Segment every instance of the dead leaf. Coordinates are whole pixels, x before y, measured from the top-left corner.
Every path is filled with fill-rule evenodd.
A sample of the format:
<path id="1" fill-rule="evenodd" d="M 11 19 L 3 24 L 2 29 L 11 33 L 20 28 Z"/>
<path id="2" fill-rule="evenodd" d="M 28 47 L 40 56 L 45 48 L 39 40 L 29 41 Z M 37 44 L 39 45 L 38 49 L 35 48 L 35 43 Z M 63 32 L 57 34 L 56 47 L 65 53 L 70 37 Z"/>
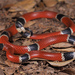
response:
<path id="1" fill-rule="evenodd" d="M 34 0 L 38 3 L 41 1 L 39 0 Z"/>
<path id="2" fill-rule="evenodd" d="M 61 2 L 66 0 L 58 0 L 58 2 Z"/>
<path id="3" fill-rule="evenodd" d="M 16 69 L 14 68 L 9 67 L 5 67 L 5 73 L 6 75 L 10 75 L 14 73 Z"/>
<path id="4" fill-rule="evenodd" d="M 0 4 L 2 8 L 6 8 L 10 7 L 18 1 L 16 0 L 12 1 L 14 0 L 0 0 Z"/>
<path id="5" fill-rule="evenodd" d="M 23 66 L 21 67 L 25 70 L 28 69 L 29 71 L 30 68 L 34 68 L 34 69 L 38 66 L 35 64 L 28 64 L 27 66 Z"/>
<path id="6" fill-rule="evenodd" d="M 54 61 L 56 62 L 47 61 L 50 65 L 58 67 L 61 67 L 66 65 L 73 61 L 75 59 L 72 59 L 67 61 L 61 62 Z"/>
<path id="7" fill-rule="evenodd" d="M 0 25 L 0 31 L 4 30 L 5 29 L 5 25 Z"/>
<path id="8" fill-rule="evenodd" d="M 23 71 L 20 71 L 20 74 L 25 75 L 27 74 Z"/>
<path id="9" fill-rule="evenodd" d="M 22 75 L 19 73 L 14 73 L 14 75 Z"/>
<path id="10" fill-rule="evenodd" d="M 72 52 L 74 52 L 75 50 L 74 48 L 68 48 L 64 49 L 54 49 L 52 50 L 61 51 Z"/>
<path id="11" fill-rule="evenodd" d="M 6 65 L 10 66 L 12 68 L 19 68 L 20 66 L 20 64 L 17 64 L 12 62 L 8 60 L 5 61 Z"/>
<path id="12" fill-rule="evenodd" d="M 64 42 L 61 43 L 57 43 L 53 45 L 50 46 L 54 47 L 69 47 L 74 45 Z"/>
<path id="13" fill-rule="evenodd" d="M 61 72 L 59 72 L 58 75 L 69 75 L 69 74 Z"/>
<path id="14" fill-rule="evenodd" d="M 73 68 L 67 68 L 61 72 L 67 73 L 71 75 L 75 75 L 75 67 Z"/>
<path id="15" fill-rule="evenodd" d="M 2 7 L 4 8 L 8 8 L 14 5 L 15 4 L 8 4 L 4 6 Z"/>
<path id="16" fill-rule="evenodd" d="M 65 0 L 65 3 L 67 3 L 71 5 L 75 5 L 75 0 Z"/>
<path id="17" fill-rule="evenodd" d="M 23 46 L 32 44 L 31 40 L 24 40 L 22 46 L 23 44 Z"/>
<path id="18" fill-rule="evenodd" d="M 4 65 L 0 64 L 0 68 L 3 69 L 5 68 Z"/>
<path id="19" fill-rule="evenodd" d="M 4 75 L 3 71 L 0 67 L 0 75 Z"/>
<path id="20" fill-rule="evenodd" d="M 29 21 L 23 26 L 25 27 L 29 27 L 34 24 L 36 23 L 36 19 L 35 21 Z"/>
<path id="21" fill-rule="evenodd" d="M 5 64 L 5 60 L 4 62 L 5 58 L 3 61 L 3 58 L 0 56 L 0 64 Z"/>
<path id="22" fill-rule="evenodd" d="M 27 11 L 34 7 L 36 5 L 36 1 L 34 0 L 25 0 L 20 2 L 19 2 L 13 5 L 9 10 L 9 12 L 11 12 L 22 11 L 26 10 Z"/>
<path id="23" fill-rule="evenodd" d="M 43 1 L 46 5 L 47 7 L 51 7 L 56 5 L 57 4 L 57 0 L 43 0 Z"/>
<path id="24" fill-rule="evenodd" d="M 35 8 L 30 8 L 32 9 L 27 10 L 27 12 L 31 12 L 35 11 Z"/>

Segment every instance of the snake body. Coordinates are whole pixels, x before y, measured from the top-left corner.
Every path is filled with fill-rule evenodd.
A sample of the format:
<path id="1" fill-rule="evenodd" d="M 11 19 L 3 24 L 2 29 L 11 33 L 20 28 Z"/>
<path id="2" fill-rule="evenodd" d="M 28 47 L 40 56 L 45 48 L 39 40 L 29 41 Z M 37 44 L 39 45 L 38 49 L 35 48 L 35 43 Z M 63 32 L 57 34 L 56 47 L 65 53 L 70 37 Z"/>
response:
<path id="1" fill-rule="evenodd" d="M 57 12 L 49 11 L 42 11 L 40 12 L 33 12 L 27 13 L 23 15 L 19 18 L 16 20 L 15 24 L 8 28 L 3 31 L 0 37 L 0 50 L 2 50 L 6 51 L 6 55 L 9 60 L 13 62 L 20 63 L 20 62 L 24 62 L 33 58 L 42 58 L 48 60 L 57 61 L 55 60 L 60 61 L 65 61 L 70 60 L 75 58 L 75 52 L 58 53 L 53 53 L 41 51 L 44 48 L 50 45 L 57 43 L 64 42 L 68 42 L 74 45 L 75 43 L 75 36 L 71 35 L 71 34 L 75 32 L 75 25 L 73 21 L 69 18 L 66 16 L 62 14 L 58 14 Z M 57 32 L 50 33 L 40 34 L 33 34 L 33 33 L 30 29 L 26 28 L 24 28 L 25 23 L 26 23 L 31 20 L 37 19 L 38 18 L 47 18 L 52 19 L 54 18 L 60 21 L 66 25 L 67 27 L 67 29 Z M 9 38 L 14 35 L 18 33 L 19 31 L 20 35 L 21 33 L 23 37 L 26 37 L 32 39 L 39 39 L 41 40 L 36 43 L 26 46 L 21 46 L 13 45 L 13 44 L 9 42 Z M 20 56 L 15 55 L 16 54 L 24 54 Z M 28 31 L 30 32 L 27 32 Z"/>

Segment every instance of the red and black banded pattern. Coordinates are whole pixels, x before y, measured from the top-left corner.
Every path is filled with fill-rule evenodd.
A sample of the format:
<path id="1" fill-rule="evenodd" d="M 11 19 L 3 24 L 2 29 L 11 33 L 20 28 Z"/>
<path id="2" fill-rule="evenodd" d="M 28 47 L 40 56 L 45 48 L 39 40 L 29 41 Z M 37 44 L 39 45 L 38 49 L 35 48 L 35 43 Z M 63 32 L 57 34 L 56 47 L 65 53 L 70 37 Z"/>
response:
<path id="1" fill-rule="evenodd" d="M 71 35 L 71 34 L 75 32 L 75 25 L 71 19 L 66 16 L 62 14 L 59 14 L 55 12 L 51 11 L 42 11 L 40 12 L 33 12 L 24 14 L 23 16 L 17 19 L 14 25 L 13 25 L 9 28 L 5 30 L 4 31 L 1 35 L 0 38 L 0 50 L 2 50 L 6 51 L 6 55 L 9 60 L 13 62 L 20 63 L 20 62 L 24 62 L 33 58 L 41 58 L 54 61 L 56 60 L 61 61 L 65 61 L 75 58 L 75 52 L 61 53 L 52 53 L 41 51 L 39 51 L 46 47 L 53 44 L 61 42 L 68 42 L 72 44 L 75 44 L 74 41 L 75 43 L 75 36 Z M 36 19 L 38 18 L 47 18 L 51 19 L 53 18 L 57 19 L 63 23 L 67 26 L 67 29 L 57 32 L 44 34 L 33 34 L 32 30 L 31 30 L 28 28 L 24 28 L 25 23 L 31 20 Z M 22 36 L 32 39 L 42 39 L 38 42 L 27 46 L 20 46 L 14 45 L 9 42 L 9 37 L 10 37 L 18 33 L 18 31 L 21 35 L 22 33 Z M 24 54 L 20 56 L 18 56 L 14 55 L 14 53 L 17 54 Z"/>
<path id="2" fill-rule="evenodd" d="M 75 52 L 71 52 L 63 53 L 52 53 L 41 51 L 32 51 L 30 52 L 29 52 L 25 54 L 20 57 L 21 58 L 20 61 L 23 62 L 24 62 L 33 58 L 40 58 L 49 60 L 56 61 L 56 60 L 59 61 L 65 61 L 70 60 L 74 58 L 75 58 Z"/>

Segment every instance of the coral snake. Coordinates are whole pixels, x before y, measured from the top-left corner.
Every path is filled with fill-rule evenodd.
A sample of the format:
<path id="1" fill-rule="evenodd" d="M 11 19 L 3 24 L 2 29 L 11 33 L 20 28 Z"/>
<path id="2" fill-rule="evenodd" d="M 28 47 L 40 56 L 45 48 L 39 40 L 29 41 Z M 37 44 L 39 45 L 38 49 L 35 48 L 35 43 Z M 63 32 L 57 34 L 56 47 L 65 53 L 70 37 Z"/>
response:
<path id="1" fill-rule="evenodd" d="M 39 51 L 46 47 L 53 44 L 63 42 L 68 42 L 72 44 L 75 44 L 75 36 L 71 35 L 71 34 L 75 32 L 75 25 L 73 21 L 69 18 L 66 16 L 62 14 L 58 14 L 57 12 L 49 11 L 42 11 L 40 12 L 33 12 L 27 13 L 23 15 L 19 18 L 16 20 L 15 24 L 8 28 L 3 31 L 0 37 L 0 50 L 6 51 L 6 55 L 9 60 L 13 62 L 20 63 L 20 62 L 24 62 L 33 58 L 40 58 L 48 60 L 57 61 L 65 61 L 70 60 L 74 58 L 75 58 L 75 52 L 58 53 L 53 53 L 41 51 Z M 37 19 L 38 18 L 47 18 L 51 19 L 54 18 L 60 21 L 66 25 L 67 27 L 67 29 L 57 32 L 50 33 L 40 34 L 33 34 L 33 32 L 28 28 L 24 28 L 25 23 L 26 23 L 31 20 Z M 19 31 L 20 35 L 21 33 L 23 37 L 26 37 L 32 39 L 39 39 L 41 40 L 36 43 L 26 46 L 21 46 L 15 45 L 9 42 L 9 38 L 14 35 L 18 33 Z M 19 56 L 18 55 L 14 55 L 16 54 L 23 54 Z"/>

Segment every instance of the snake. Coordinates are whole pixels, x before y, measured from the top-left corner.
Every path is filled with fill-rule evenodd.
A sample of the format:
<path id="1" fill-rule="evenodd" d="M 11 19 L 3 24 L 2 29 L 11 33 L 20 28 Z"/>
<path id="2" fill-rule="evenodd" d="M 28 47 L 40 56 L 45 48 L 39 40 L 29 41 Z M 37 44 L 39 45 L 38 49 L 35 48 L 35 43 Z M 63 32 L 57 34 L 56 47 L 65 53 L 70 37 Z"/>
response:
<path id="1" fill-rule="evenodd" d="M 75 52 L 68 52 L 58 53 L 54 53 L 42 51 L 42 49 L 43 49 L 50 45 L 62 42 L 67 42 L 74 45 L 75 43 L 75 36 L 71 35 L 75 32 L 75 25 L 73 21 L 67 16 L 62 14 L 56 13 L 58 12 L 51 11 L 45 10 L 47 11 L 32 12 L 26 13 L 20 17 L 18 18 L 17 19 L 15 23 L 10 27 L 4 30 L 3 31 L 0 36 L 0 50 L 6 51 L 6 57 L 11 61 L 17 63 L 22 63 L 26 61 L 30 60 L 34 58 L 40 58 L 53 61 L 68 61 L 74 59 L 75 59 Z M 38 19 L 38 18 L 42 18 L 55 19 L 58 21 L 62 22 L 65 26 L 66 25 L 67 28 L 61 31 L 49 33 L 37 34 L 33 34 L 33 31 L 32 30 L 28 28 L 24 28 L 24 26 L 27 22 L 31 20 Z M 38 39 L 41 41 L 36 42 L 33 44 L 28 45 L 24 46 L 20 46 L 12 44 L 9 40 L 12 36 L 17 35 L 15 34 L 20 33 L 23 37 L 37 40 Z M 20 54 L 21 55 L 16 55 L 16 54 Z"/>

